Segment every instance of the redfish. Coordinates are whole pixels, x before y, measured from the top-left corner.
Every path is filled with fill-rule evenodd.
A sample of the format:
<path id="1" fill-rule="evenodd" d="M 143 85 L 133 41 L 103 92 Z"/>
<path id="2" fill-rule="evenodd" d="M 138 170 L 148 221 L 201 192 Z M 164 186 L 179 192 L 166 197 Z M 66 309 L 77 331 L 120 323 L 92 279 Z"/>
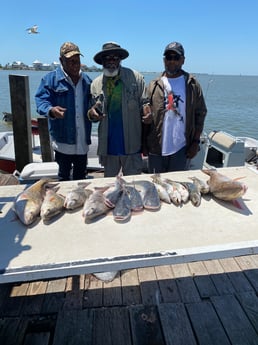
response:
<path id="1" fill-rule="evenodd" d="M 35 183 L 27 188 L 16 197 L 13 208 L 15 212 L 23 224 L 27 225 L 32 224 L 36 220 L 40 213 L 41 206 L 45 195 L 46 187 L 49 182 L 54 181 L 51 179 L 41 179 Z"/>
<path id="2" fill-rule="evenodd" d="M 59 194 L 53 189 L 47 189 L 41 206 L 40 215 L 43 221 L 47 221 L 59 214 L 64 210 L 64 204 L 65 198 L 63 195 Z"/>

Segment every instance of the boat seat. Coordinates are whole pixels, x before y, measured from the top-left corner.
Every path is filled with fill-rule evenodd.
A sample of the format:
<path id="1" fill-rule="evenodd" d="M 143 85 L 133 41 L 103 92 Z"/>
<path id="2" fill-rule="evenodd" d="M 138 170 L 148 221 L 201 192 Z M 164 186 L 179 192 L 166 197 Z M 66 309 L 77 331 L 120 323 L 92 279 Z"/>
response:
<path id="1" fill-rule="evenodd" d="M 213 131 L 208 134 L 209 141 L 209 145 L 207 146 L 206 153 L 205 162 L 216 167 L 224 167 L 243 166 L 245 163 L 245 150 L 244 141 L 241 139 L 233 136 L 229 134 L 222 131 Z"/>

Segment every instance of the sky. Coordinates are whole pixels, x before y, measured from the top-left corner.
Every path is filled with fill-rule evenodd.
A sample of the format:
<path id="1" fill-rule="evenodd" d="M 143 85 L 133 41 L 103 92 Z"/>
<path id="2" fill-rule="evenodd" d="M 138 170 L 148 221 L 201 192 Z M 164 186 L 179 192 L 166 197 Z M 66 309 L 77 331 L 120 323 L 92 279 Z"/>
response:
<path id="1" fill-rule="evenodd" d="M 233 0 L 187 0 L 183 1 L 165 0 L 99 0 L 95 2 L 88 0 L 74 0 L 70 1 L 50 0 L 33 1 L 29 0 L 12 0 L 1 3 L 0 35 L 1 39 L 0 60 L 1 66 L 18 60 L 30 66 L 36 60 L 45 63 L 59 62 L 59 47 L 66 41 L 71 41 L 77 44 L 84 56 L 80 61 L 88 66 L 98 66 L 93 59 L 94 55 L 101 50 L 103 43 L 110 41 L 116 42 L 129 51 L 129 57 L 121 63 L 126 67 L 132 68 L 141 72 L 161 72 L 163 68 L 163 54 L 165 46 L 171 42 L 178 41 L 185 47 L 185 63 L 183 67 L 187 72 L 229 75 L 258 75 L 258 46 L 257 42 L 258 28 L 258 0 L 237 1 Z M 39 34 L 28 34 L 26 29 L 37 24 Z"/>

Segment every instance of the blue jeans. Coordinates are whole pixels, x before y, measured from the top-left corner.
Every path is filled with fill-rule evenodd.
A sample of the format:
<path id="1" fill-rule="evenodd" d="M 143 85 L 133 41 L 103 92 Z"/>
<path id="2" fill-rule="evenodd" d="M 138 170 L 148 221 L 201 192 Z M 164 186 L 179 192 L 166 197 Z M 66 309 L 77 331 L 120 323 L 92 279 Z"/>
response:
<path id="1" fill-rule="evenodd" d="M 71 178 L 71 170 L 72 172 L 72 179 L 75 180 L 85 179 L 86 178 L 87 170 L 87 154 L 83 155 L 64 154 L 57 151 L 55 151 L 55 160 L 58 164 L 59 168 L 58 174 L 59 180 L 63 181 L 70 180 Z"/>
<path id="2" fill-rule="evenodd" d="M 175 171 L 181 171 L 186 170 L 187 157 L 186 156 L 186 147 L 184 147 L 174 154 L 167 156 L 163 156 L 159 155 L 149 154 L 148 159 L 148 169 L 149 173 L 161 173 Z"/>

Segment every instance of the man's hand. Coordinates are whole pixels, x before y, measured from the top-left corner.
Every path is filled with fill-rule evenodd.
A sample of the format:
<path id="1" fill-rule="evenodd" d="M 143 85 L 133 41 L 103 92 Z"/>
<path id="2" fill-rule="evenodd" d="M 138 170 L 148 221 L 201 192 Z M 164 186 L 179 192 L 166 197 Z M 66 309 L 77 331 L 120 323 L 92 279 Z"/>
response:
<path id="1" fill-rule="evenodd" d="M 142 122 L 145 124 L 150 124 L 152 123 L 153 117 L 152 110 L 150 104 L 144 104 L 143 107 L 143 111 Z"/>
<path id="2" fill-rule="evenodd" d="M 52 107 L 50 111 L 50 117 L 59 119 L 63 119 L 65 114 L 66 108 L 65 108 L 58 106 L 54 106 L 56 107 Z"/>
<path id="3" fill-rule="evenodd" d="M 92 121 L 98 121 L 102 120 L 105 116 L 105 114 L 103 114 L 99 109 L 100 105 L 101 104 L 97 102 L 93 107 L 89 109 L 88 114 L 88 118 Z"/>

